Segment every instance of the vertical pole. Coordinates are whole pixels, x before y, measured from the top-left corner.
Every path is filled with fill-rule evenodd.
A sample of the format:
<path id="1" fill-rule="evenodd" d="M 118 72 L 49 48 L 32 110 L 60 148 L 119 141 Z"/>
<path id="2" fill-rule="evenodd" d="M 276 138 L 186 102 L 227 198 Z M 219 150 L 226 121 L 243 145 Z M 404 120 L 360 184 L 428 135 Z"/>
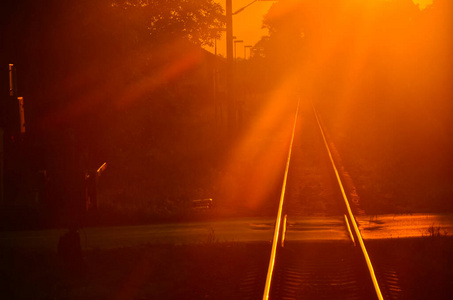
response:
<path id="1" fill-rule="evenodd" d="M 25 123 L 24 108 L 24 104 L 23 97 L 17 97 L 19 114 L 19 132 L 20 134 L 24 134 L 25 132 Z"/>
<path id="2" fill-rule="evenodd" d="M 0 128 L 0 203 L 1 205 L 4 201 L 4 149 L 4 145 L 3 141 L 4 141 L 3 137 L 4 133 L 3 128 Z"/>
<path id="3" fill-rule="evenodd" d="M 217 57 L 216 55 L 214 61 L 213 74 L 213 92 L 214 110 L 214 120 L 216 127 L 218 124 L 218 109 L 217 90 Z"/>
<path id="4" fill-rule="evenodd" d="M 234 60 L 236 63 L 237 53 L 237 44 L 238 43 L 234 42 Z"/>
<path id="5" fill-rule="evenodd" d="M 232 0 L 226 0 L 226 53 L 227 57 L 226 76 L 226 80 L 227 114 L 227 123 L 228 133 L 231 135 L 233 131 L 235 123 L 234 112 L 234 103 L 233 94 L 234 96 L 233 87 L 233 35 L 232 12 Z"/>
<path id="6" fill-rule="evenodd" d="M 17 92 L 16 75 L 16 70 L 14 66 L 14 64 L 9 64 L 9 96 L 13 97 L 16 96 L 17 96 Z"/>

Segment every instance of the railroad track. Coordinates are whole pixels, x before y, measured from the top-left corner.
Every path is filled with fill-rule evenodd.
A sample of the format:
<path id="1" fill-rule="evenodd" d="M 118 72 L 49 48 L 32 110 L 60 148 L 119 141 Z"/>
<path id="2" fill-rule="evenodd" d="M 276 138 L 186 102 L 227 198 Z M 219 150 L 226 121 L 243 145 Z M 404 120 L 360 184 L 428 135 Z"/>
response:
<path id="1" fill-rule="evenodd" d="M 320 119 L 314 107 L 306 104 L 297 109 L 278 209 L 270 257 L 266 275 L 263 274 L 263 268 L 259 266 L 251 267 L 245 271 L 244 283 L 241 289 L 243 299 L 398 299 L 398 289 L 393 272 L 389 275 L 381 268 L 377 276 L 354 216 L 355 213 L 360 213 L 356 203 L 351 203 L 328 142 Z M 307 242 L 285 241 L 286 224 L 291 218 L 306 215 L 343 216 L 345 229 L 351 240 L 339 241 Z M 299 182 L 302 177 L 307 182 Z"/>

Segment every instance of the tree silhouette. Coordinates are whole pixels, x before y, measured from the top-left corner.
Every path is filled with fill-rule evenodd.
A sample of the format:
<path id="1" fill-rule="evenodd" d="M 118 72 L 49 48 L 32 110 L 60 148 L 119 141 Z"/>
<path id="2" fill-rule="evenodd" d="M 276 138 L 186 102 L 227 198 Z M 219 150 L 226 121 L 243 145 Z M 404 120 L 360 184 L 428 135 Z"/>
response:
<path id="1" fill-rule="evenodd" d="M 112 7 L 122 9 L 124 13 L 134 17 L 135 21 L 141 23 L 142 29 L 145 29 L 151 38 L 157 40 L 166 40 L 183 37 L 197 45 L 212 45 L 214 39 L 220 37 L 220 28 L 224 27 L 224 20 L 223 9 L 221 5 L 211 0 L 161 0 L 153 1 L 137 0 L 133 1 L 113 0 Z"/>
<path id="2" fill-rule="evenodd" d="M 33 167 L 47 170 L 47 175 L 54 180 L 53 186 L 62 186 L 61 191 L 53 191 L 64 203 L 72 185 L 71 178 L 82 171 L 95 168 L 105 161 L 115 166 L 113 181 L 123 184 L 127 181 L 137 183 L 136 179 L 159 183 L 161 191 L 168 191 L 166 178 L 173 176 L 172 167 L 190 170 L 199 164 L 179 164 L 175 158 L 199 151 L 200 147 L 190 147 L 190 140 L 200 138 L 195 130 L 186 130 L 181 138 L 181 128 L 200 128 L 197 117 L 206 106 L 205 101 L 212 94 L 208 92 L 211 81 L 202 76 L 210 76 L 206 53 L 200 46 L 210 43 L 216 32 L 213 28 L 223 27 L 222 7 L 210 0 L 182 1 L 149 1 L 149 5 L 136 1 L 123 2 L 108 0 L 47 0 L 38 2 L 30 0 L 5 0 L 0 5 L 0 20 L 3 29 L 0 33 L 1 55 L 3 98 L 8 92 L 8 64 L 12 63 L 17 67 L 19 94 L 25 98 L 27 127 L 27 141 L 31 145 L 26 151 L 33 152 Z M 148 194 L 157 199 L 157 189 L 150 187 L 147 192 L 137 188 L 139 195 Z M 205 108 L 205 116 L 211 111 Z"/>

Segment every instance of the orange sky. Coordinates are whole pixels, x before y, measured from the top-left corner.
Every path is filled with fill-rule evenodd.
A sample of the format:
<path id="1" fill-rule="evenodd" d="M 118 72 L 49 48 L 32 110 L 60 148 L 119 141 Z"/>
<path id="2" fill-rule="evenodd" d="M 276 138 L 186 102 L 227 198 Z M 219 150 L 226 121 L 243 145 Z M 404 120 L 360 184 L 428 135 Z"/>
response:
<path id="1" fill-rule="evenodd" d="M 244 40 L 244 44 L 237 44 L 237 56 L 242 58 L 244 54 L 244 45 L 253 45 L 257 43 L 262 36 L 267 35 L 267 30 L 261 29 L 263 16 L 266 14 L 270 7 L 275 2 L 271 1 L 258 1 L 252 5 L 233 17 L 233 35 L 237 37 L 237 39 Z M 232 0 L 233 4 L 233 12 L 234 12 L 252 2 L 254 0 Z M 224 33 L 221 40 L 217 41 L 217 52 L 225 57 L 226 50 L 225 35 Z M 219 3 L 225 8 L 225 0 L 215 0 Z M 213 52 L 215 50 L 208 49 Z"/>
<path id="2" fill-rule="evenodd" d="M 422 10 L 423 9 L 428 5 L 432 4 L 433 0 L 413 0 L 414 3 L 419 4 L 419 6 Z"/>
<path id="3" fill-rule="evenodd" d="M 257 43 L 263 35 L 267 35 L 267 30 L 261 28 L 263 16 L 264 16 L 275 1 L 257 1 L 243 11 L 233 17 L 233 35 L 237 37 L 237 39 L 245 41 L 242 43 L 237 43 L 237 56 L 242 59 L 244 55 L 244 45 L 253 45 Z M 226 54 L 225 33 L 220 40 L 217 41 L 217 53 L 225 56 Z M 233 12 L 234 12 L 252 2 L 254 0 L 233 0 Z M 433 0 L 413 0 L 414 3 L 419 4 L 421 9 L 432 3 Z M 216 0 L 215 2 L 219 3 L 225 8 L 225 0 Z M 209 48 L 210 51 L 214 52 L 214 49 Z M 247 51 L 247 56 L 249 55 Z"/>

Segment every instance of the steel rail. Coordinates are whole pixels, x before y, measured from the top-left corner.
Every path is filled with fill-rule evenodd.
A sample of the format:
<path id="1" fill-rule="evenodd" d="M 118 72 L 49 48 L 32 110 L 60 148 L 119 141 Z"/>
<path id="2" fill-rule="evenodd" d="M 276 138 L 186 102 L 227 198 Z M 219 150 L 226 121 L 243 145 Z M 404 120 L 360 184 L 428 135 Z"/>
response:
<path id="1" fill-rule="evenodd" d="M 263 296 L 263 300 L 269 299 L 269 296 L 272 278 L 274 268 L 277 249 L 282 219 L 282 215 L 284 198 L 286 190 L 286 186 L 289 168 L 291 156 L 292 149 L 295 133 L 296 126 L 298 115 L 300 103 L 300 99 L 299 99 L 296 111 L 292 134 L 290 143 L 289 148 L 285 171 L 283 181 L 281 194 L 279 204 L 275 227 L 270 259 L 268 269 Z"/>
<path id="2" fill-rule="evenodd" d="M 349 202 L 337 168 L 334 161 L 332 154 L 328 145 L 327 140 L 316 110 L 312 104 L 313 111 L 317 121 L 326 148 L 339 185 L 348 213 L 350 221 L 351 221 L 353 228 L 365 259 L 376 294 L 379 300 L 382 300 L 383 298 L 374 270 L 363 240 L 354 216 L 350 207 Z"/>
<path id="3" fill-rule="evenodd" d="M 345 221 L 345 223 L 347 227 L 348 231 L 350 235 L 350 237 L 355 247 L 356 245 L 355 240 L 350 226 L 349 223 L 348 219 L 346 215 L 344 215 Z"/>

